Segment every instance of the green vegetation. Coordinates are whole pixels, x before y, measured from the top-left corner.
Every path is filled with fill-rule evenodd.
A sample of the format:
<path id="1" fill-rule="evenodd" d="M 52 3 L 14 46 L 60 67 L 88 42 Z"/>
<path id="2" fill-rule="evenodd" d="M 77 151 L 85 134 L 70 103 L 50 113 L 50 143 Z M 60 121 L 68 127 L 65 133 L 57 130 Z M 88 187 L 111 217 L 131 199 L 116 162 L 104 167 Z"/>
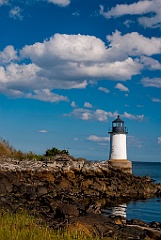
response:
<path id="1" fill-rule="evenodd" d="M 47 149 L 47 152 L 46 150 L 45 156 L 50 157 L 58 155 L 63 155 L 61 154 L 69 155 L 69 154 L 68 150 L 60 150 L 54 147 L 51 149 Z"/>
<path id="2" fill-rule="evenodd" d="M 54 147 L 50 149 L 47 149 L 44 155 L 38 155 L 30 151 L 29 153 L 24 153 L 20 150 L 17 151 L 17 150 L 8 143 L 8 141 L 1 139 L 0 142 L 0 157 L 5 157 L 12 158 L 20 160 L 26 159 L 31 160 L 36 160 L 40 161 L 44 160 L 45 157 L 49 157 L 50 158 L 57 155 L 61 155 L 66 154 L 64 155 L 69 155 L 69 154 L 68 150 L 60 150 Z"/>
<path id="3" fill-rule="evenodd" d="M 3 240 L 91 240 L 95 238 L 91 238 L 80 232 L 68 233 L 70 232 L 56 232 L 50 228 L 46 226 L 42 226 L 38 224 L 34 218 L 30 216 L 25 213 L 20 213 L 14 214 L 7 212 L 2 212 L 1 210 L 0 215 L 0 239 Z"/>

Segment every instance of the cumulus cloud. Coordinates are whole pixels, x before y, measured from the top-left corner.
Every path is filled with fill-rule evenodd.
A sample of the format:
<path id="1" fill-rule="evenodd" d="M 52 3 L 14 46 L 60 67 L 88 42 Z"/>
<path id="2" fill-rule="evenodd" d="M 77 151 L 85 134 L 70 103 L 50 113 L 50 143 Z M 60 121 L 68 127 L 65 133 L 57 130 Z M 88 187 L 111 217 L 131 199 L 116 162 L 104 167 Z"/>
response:
<path id="1" fill-rule="evenodd" d="M 110 92 L 109 89 L 103 87 L 99 87 L 98 90 L 101 91 L 106 92 L 104 93 L 109 93 Z"/>
<path id="2" fill-rule="evenodd" d="M 99 137 L 95 135 L 89 135 L 91 136 L 87 137 L 87 140 L 97 142 L 109 142 L 110 141 L 110 137 Z"/>
<path id="3" fill-rule="evenodd" d="M 64 7 L 68 6 L 71 2 L 70 0 L 48 0 L 49 3 L 52 3 L 58 5 L 62 7 Z"/>
<path id="4" fill-rule="evenodd" d="M 11 90 L 15 90 L 23 92 L 25 94 L 36 90 L 40 91 L 46 89 L 50 91 L 54 89 L 71 89 L 75 88 L 80 89 L 86 88 L 91 81 L 106 80 L 116 80 L 123 81 L 130 80 L 135 75 L 140 74 L 144 68 L 155 70 L 160 68 L 160 63 L 149 56 L 161 53 L 161 38 L 148 38 L 133 32 L 122 36 L 120 32 L 116 31 L 111 35 L 107 35 L 107 45 L 100 39 L 93 36 L 78 35 L 56 34 L 49 39 L 47 39 L 42 42 L 37 42 L 32 45 L 26 45 L 20 50 L 15 50 L 13 46 L 7 46 L 4 50 L 0 52 L 0 86 L 0 92 L 7 93 Z M 107 93 L 110 90 L 100 87 L 99 90 Z M 35 93 L 33 97 L 36 98 Z M 27 64 L 23 62 L 29 62 Z"/>
<path id="5" fill-rule="evenodd" d="M 120 83 L 117 83 L 115 87 L 115 88 L 120 90 L 121 91 L 129 92 L 129 89 L 127 87 Z"/>
<path id="6" fill-rule="evenodd" d="M 116 54 L 117 58 L 120 56 L 120 57 L 133 56 L 138 56 L 143 55 L 150 56 L 156 54 L 160 54 L 161 52 L 161 38 L 151 37 L 153 38 L 148 38 L 141 35 L 137 32 L 134 32 L 128 33 L 122 36 L 120 32 L 116 30 L 112 35 L 108 35 L 107 38 L 107 39 L 110 43 L 111 49 L 112 52 Z"/>
<path id="7" fill-rule="evenodd" d="M 108 121 L 108 118 L 115 118 L 119 115 L 117 111 L 113 112 L 108 112 L 101 109 L 92 110 L 81 108 L 76 108 L 78 109 L 74 109 L 70 114 L 66 114 L 65 116 L 68 116 L 76 118 L 87 121 L 93 120 L 96 121 L 104 122 Z M 126 118 L 131 120 L 142 121 L 144 120 L 144 115 L 135 115 L 125 112 L 122 114 L 120 114 L 121 117 Z"/>
<path id="8" fill-rule="evenodd" d="M 103 110 L 99 109 L 95 110 L 91 110 L 82 108 L 77 108 L 79 109 L 75 109 L 69 114 L 67 115 L 69 116 L 73 116 L 71 117 L 78 118 L 84 120 L 91 120 L 102 121 L 106 121 L 108 120 L 108 116 L 112 116 L 114 115 L 110 112 L 107 112 Z M 116 117 L 118 114 L 117 112 Z"/>
<path id="9" fill-rule="evenodd" d="M 84 107 L 88 108 L 92 108 L 93 107 L 92 104 L 88 103 L 90 102 L 85 102 L 84 105 Z"/>
<path id="10" fill-rule="evenodd" d="M 87 36 L 78 34 L 78 35 L 56 34 L 48 40 L 46 40 L 42 43 L 36 43 L 32 45 L 24 47 L 21 52 L 22 56 L 26 57 L 30 57 L 35 63 L 36 61 L 39 66 L 41 64 L 40 60 L 43 60 L 40 58 L 45 58 L 45 61 L 49 53 L 50 58 L 47 59 L 49 64 L 49 60 L 55 60 L 62 61 L 64 60 L 77 61 L 81 63 L 83 61 L 90 61 L 95 62 L 96 60 L 99 61 L 103 58 L 105 57 L 105 52 L 106 48 L 104 42 L 100 39 L 93 36 Z"/>
<path id="11" fill-rule="evenodd" d="M 123 113 L 125 114 L 121 114 L 121 117 L 126 118 L 132 120 L 143 121 L 144 119 L 144 114 L 140 115 L 135 115 L 125 112 Z"/>
<path id="12" fill-rule="evenodd" d="M 161 137 L 158 137 L 158 144 L 161 144 Z"/>
<path id="13" fill-rule="evenodd" d="M 106 12 L 104 12 L 104 8 L 101 4 L 100 9 L 100 13 L 105 16 L 104 17 L 108 18 L 115 17 L 119 17 L 128 14 L 132 15 L 135 14 L 142 14 L 147 13 L 152 10 L 153 1 L 149 1 L 144 0 L 146 1 L 138 1 L 137 3 L 133 3 L 128 5 L 129 4 L 118 4 L 110 10 Z"/>
<path id="14" fill-rule="evenodd" d="M 138 18 L 139 23 L 145 27 L 156 28 L 161 26 L 161 1 L 159 0 L 146 0 L 142 1 L 143 0 L 130 4 L 117 4 L 117 5 L 106 12 L 104 9 L 104 8 L 101 4 L 100 9 L 100 14 L 104 16 L 104 17 L 108 19 L 114 17 L 120 17 L 126 15 L 142 15 L 142 16 Z M 151 16 L 144 16 L 149 13 L 152 13 Z"/>
<path id="15" fill-rule="evenodd" d="M 14 8 L 10 10 L 9 15 L 11 18 L 22 20 L 23 18 L 24 17 L 20 14 L 22 13 L 22 9 L 19 8 L 21 7 L 15 6 Z"/>
<path id="16" fill-rule="evenodd" d="M 59 79 L 64 80 L 62 79 L 78 80 L 83 78 L 88 79 L 94 78 L 115 79 L 125 80 L 129 79 L 134 75 L 139 74 L 143 66 L 137 60 L 133 59 L 126 54 L 124 58 L 112 59 L 115 53 L 115 48 L 113 51 L 110 46 L 108 50 L 103 41 L 95 37 L 91 36 L 77 35 L 56 34 L 48 40 L 46 40 L 42 43 L 36 43 L 32 45 L 24 47 L 21 51 L 21 58 L 28 58 L 37 65 L 42 68 L 41 74 L 45 74 L 49 78 L 56 78 L 59 74 Z"/>
<path id="17" fill-rule="evenodd" d="M 61 95 L 56 94 L 52 92 L 48 89 L 43 89 L 41 90 L 34 90 L 33 92 L 26 95 L 26 98 L 34 99 L 43 101 L 48 102 L 55 102 L 64 101 L 68 101 L 70 100 L 66 97 Z"/>
<path id="18" fill-rule="evenodd" d="M 152 87 L 161 88 L 161 78 L 150 78 L 146 77 L 148 78 L 142 78 L 141 82 L 144 86 L 145 87 Z"/>
<path id="19" fill-rule="evenodd" d="M 9 45 L 5 47 L 3 51 L 0 52 L 0 62 L 3 63 L 7 63 L 17 59 L 17 52 L 14 48 L 13 46 Z"/>
<path id="20" fill-rule="evenodd" d="M 161 63 L 157 60 L 150 57 L 145 56 L 141 56 L 140 59 L 140 60 L 144 65 L 146 69 L 151 70 L 161 70 Z"/>

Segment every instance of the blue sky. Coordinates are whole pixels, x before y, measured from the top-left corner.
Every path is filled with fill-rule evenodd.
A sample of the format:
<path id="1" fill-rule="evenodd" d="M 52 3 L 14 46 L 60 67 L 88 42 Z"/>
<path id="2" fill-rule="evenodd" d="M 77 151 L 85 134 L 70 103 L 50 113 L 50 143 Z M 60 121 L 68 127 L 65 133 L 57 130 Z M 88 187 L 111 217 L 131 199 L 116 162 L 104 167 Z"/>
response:
<path id="1" fill-rule="evenodd" d="M 60 149 L 68 149 L 71 155 L 78 157 L 84 157 L 90 160 L 107 160 L 109 155 L 109 137 L 108 130 L 111 126 L 112 121 L 119 115 L 124 120 L 129 132 L 127 136 L 128 159 L 134 161 L 161 161 L 161 0 L 124 1 L 120 0 L 109 1 L 105 0 L 94 0 L 90 1 L 76 0 L 0 0 L 0 136 L 16 148 L 26 152 L 32 151 L 38 154 L 44 154 L 47 148 L 56 147 Z"/>

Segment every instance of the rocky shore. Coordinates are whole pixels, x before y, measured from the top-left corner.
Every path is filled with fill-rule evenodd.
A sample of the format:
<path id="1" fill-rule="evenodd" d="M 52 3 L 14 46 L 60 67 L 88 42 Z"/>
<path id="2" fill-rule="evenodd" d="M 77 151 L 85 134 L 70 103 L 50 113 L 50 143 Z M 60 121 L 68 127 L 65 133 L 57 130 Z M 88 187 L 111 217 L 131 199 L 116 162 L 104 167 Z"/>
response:
<path id="1" fill-rule="evenodd" d="M 1 209 L 9 210 L 13 212 L 24 210 L 33 215 L 43 224 L 44 223 L 55 229 L 62 229 L 67 228 L 71 231 L 79 230 L 90 236 L 109 237 L 112 239 L 161 239 L 161 223 L 154 222 L 152 223 L 146 223 L 139 220 L 133 219 L 128 220 L 120 216 L 111 215 L 107 217 L 102 213 L 102 209 L 111 204 L 126 202 L 133 200 L 143 199 L 155 197 L 161 197 L 161 184 L 156 184 L 148 176 L 143 178 L 122 172 L 112 167 L 106 162 L 91 162 L 81 158 L 76 159 L 67 155 L 58 155 L 51 159 L 45 159 L 44 161 L 26 160 L 21 161 L 4 158 L 0 158 L 0 205 Z"/>

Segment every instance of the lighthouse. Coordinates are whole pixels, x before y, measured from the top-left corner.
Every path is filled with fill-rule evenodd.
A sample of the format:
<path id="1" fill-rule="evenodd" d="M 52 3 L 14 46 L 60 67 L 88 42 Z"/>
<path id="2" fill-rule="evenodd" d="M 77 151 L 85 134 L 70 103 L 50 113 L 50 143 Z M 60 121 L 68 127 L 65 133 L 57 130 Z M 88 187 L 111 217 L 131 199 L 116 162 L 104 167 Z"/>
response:
<path id="1" fill-rule="evenodd" d="M 128 135 L 128 130 L 124 125 L 124 121 L 120 119 L 120 116 L 118 115 L 117 119 L 115 119 L 112 123 L 112 129 L 108 132 L 110 135 L 110 145 L 109 160 L 108 162 L 114 167 L 118 168 L 124 172 L 127 172 L 132 173 L 132 163 L 127 158 L 127 154 L 126 137 L 127 133 Z"/>

